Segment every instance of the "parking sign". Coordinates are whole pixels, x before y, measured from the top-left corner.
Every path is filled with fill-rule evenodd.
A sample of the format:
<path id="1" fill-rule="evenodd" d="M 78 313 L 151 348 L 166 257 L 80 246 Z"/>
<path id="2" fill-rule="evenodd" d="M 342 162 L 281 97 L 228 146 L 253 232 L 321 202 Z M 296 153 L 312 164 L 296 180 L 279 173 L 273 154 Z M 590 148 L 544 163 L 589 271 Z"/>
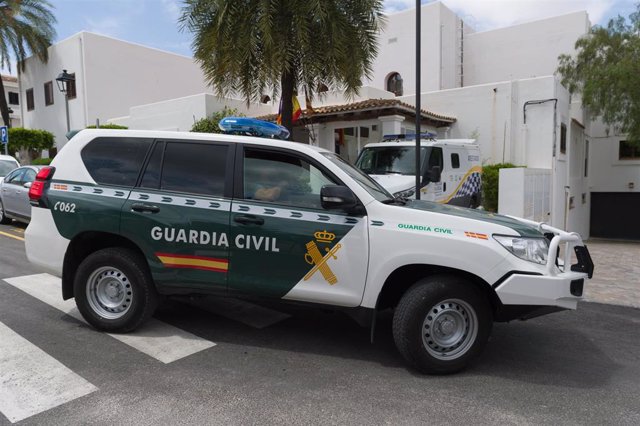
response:
<path id="1" fill-rule="evenodd" d="M 0 129 L 0 143 L 5 144 L 9 143 L 8 142 L 8 127 L 6 126 L 1 126 Z"/>

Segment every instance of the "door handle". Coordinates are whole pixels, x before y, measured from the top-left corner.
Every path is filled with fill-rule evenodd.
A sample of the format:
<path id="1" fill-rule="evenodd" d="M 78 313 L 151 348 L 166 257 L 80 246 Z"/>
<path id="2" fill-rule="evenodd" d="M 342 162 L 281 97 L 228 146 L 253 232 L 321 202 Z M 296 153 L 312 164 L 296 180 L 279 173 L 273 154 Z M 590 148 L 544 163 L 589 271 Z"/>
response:
<path id="1" fill-rule="evenodd" d="M 161 210 L 158 206 L 142 203 L 135 203 L 131 205 L 131 210 L 134 211 L 144 213 L 157 213 Z"/>
<path id="2" fill-rule="evenodd" d="M 245 225 L 253 224 L 256 225 L 262 225 L 264 224 L 264 220 L 263 218 L 252 215 L 235 215 L 234 218 L 234 222 L 236 222 Z"/>

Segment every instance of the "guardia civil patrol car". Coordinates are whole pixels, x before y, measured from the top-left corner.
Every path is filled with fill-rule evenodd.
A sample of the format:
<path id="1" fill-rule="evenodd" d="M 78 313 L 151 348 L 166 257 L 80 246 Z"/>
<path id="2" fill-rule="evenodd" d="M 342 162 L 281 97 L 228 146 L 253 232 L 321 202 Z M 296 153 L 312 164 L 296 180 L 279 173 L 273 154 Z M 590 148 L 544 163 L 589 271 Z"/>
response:
<path id="1" fill-rule="evenodd" d="M 29 260 L 62 278 L 62 298 L 74 298 L 83 317 L 98 330 L 127 332 L 142 326 L 150 318 L 163 295 L 212 294 L 281 299 L 343 309 L 373 328 L 377 311 L 393 309 L 393 335 L 399 351 L 414 368 L 426 373 L 447 373 L 460 370 L 479 354 L 490 334 L 493 322 L 531 317 L 552 311 L 575 308 L 582 296 L 584 281 L 592 276 L 593 264 L 580 236 L 544 225 L 469 209 L 395 197 L 370 178 L 330 151 L 298 143 L 241 136 L 126 130 L 83 130 L 69 141 L 49 167 L 42 169 L 31 187 L 32 219 L 26 231 L 26 249 Z"/>

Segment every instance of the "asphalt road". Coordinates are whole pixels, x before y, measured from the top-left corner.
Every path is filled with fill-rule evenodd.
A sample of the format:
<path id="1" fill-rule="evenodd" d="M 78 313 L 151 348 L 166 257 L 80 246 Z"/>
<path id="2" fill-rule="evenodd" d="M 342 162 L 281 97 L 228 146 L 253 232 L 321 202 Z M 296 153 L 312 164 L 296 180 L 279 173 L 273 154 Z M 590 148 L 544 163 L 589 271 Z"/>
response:
<path id="1" fill-rule="evenodd" d="M 21 424 L 65 425 L 86 423 L 101 424 L 418 424 L 640 424 L 640 309 L 582 302 L 577 311 L 559 313 L 529 321 L 495 325 L 493 335 L 483 355 L 472 368 L 460 374 L 442 377 L 422 376 L 405 367 L 392 342 L 389 316 L 381 319 L 374 344 L 370 344 L 368 333 L 342 314 L 281 305 L 268 310 L 227 301 L 167 301 L 155 315 L 156 322 L 167 329 L 189 332 L 182 344 L 186 349 L 205 341 L 204 348 L 167 363 L 134 347 L 146 341 L 126 342 L 95 331 L 62 309 L 33 296 L 35 290 L 21 290 L 19 282 L 42 284 L 56 281 L 42 276 L 21 281 L 3 279 L 41 273 L 26 262 L 22 237 L 23 226 L 0 226 L 0 332 L 12 338 L 0 340 L 0 425 L 11 424 L 9 416 Z M 7 408 L 7 399 L 29 394 L 23 389 L 30 386 L 40 392 L 52 388 L 59 397 L 68 396 L 68 401 L 48 409 L 35 403 L 32 397 L 25 397 L 20 406 L 35 413 L 29 417 Z M 19 383 L 2 401 L 2 390 Z M 171 336 L 156 335 L 152 346 Z M 51 365 L 41 377 L 32 371 Z"/>

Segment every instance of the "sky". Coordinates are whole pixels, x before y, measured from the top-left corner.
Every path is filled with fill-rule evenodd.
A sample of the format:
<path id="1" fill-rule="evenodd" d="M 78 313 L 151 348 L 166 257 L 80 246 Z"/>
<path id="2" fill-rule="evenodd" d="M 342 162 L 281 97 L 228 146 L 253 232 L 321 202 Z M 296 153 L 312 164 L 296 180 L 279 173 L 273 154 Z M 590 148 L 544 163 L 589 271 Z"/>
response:
<path id="1" fill-rule="evenodd" d="M 58 41 L 84 30 L 184 55 L 191 56 L 191 38 L 189 34 L 179 30 L 177 22 L 180 15 L 182 0 L 49 0 L 54 7 L 54 12 L 58 21 L 56 27 Z M 635 5 L 639 0 L 442 0 L 445 4 L 478 31 L 492 29 L 580 10 L 587 10 L 593 24 L 606 24 L 610 18 L 620 15 L 627 16 L 634 10 Z M 385 10 L 390 13 L 415 7 L 415 0 L 384 0 Z M 432 0 L 421 0 L 425 3 Z"/>

